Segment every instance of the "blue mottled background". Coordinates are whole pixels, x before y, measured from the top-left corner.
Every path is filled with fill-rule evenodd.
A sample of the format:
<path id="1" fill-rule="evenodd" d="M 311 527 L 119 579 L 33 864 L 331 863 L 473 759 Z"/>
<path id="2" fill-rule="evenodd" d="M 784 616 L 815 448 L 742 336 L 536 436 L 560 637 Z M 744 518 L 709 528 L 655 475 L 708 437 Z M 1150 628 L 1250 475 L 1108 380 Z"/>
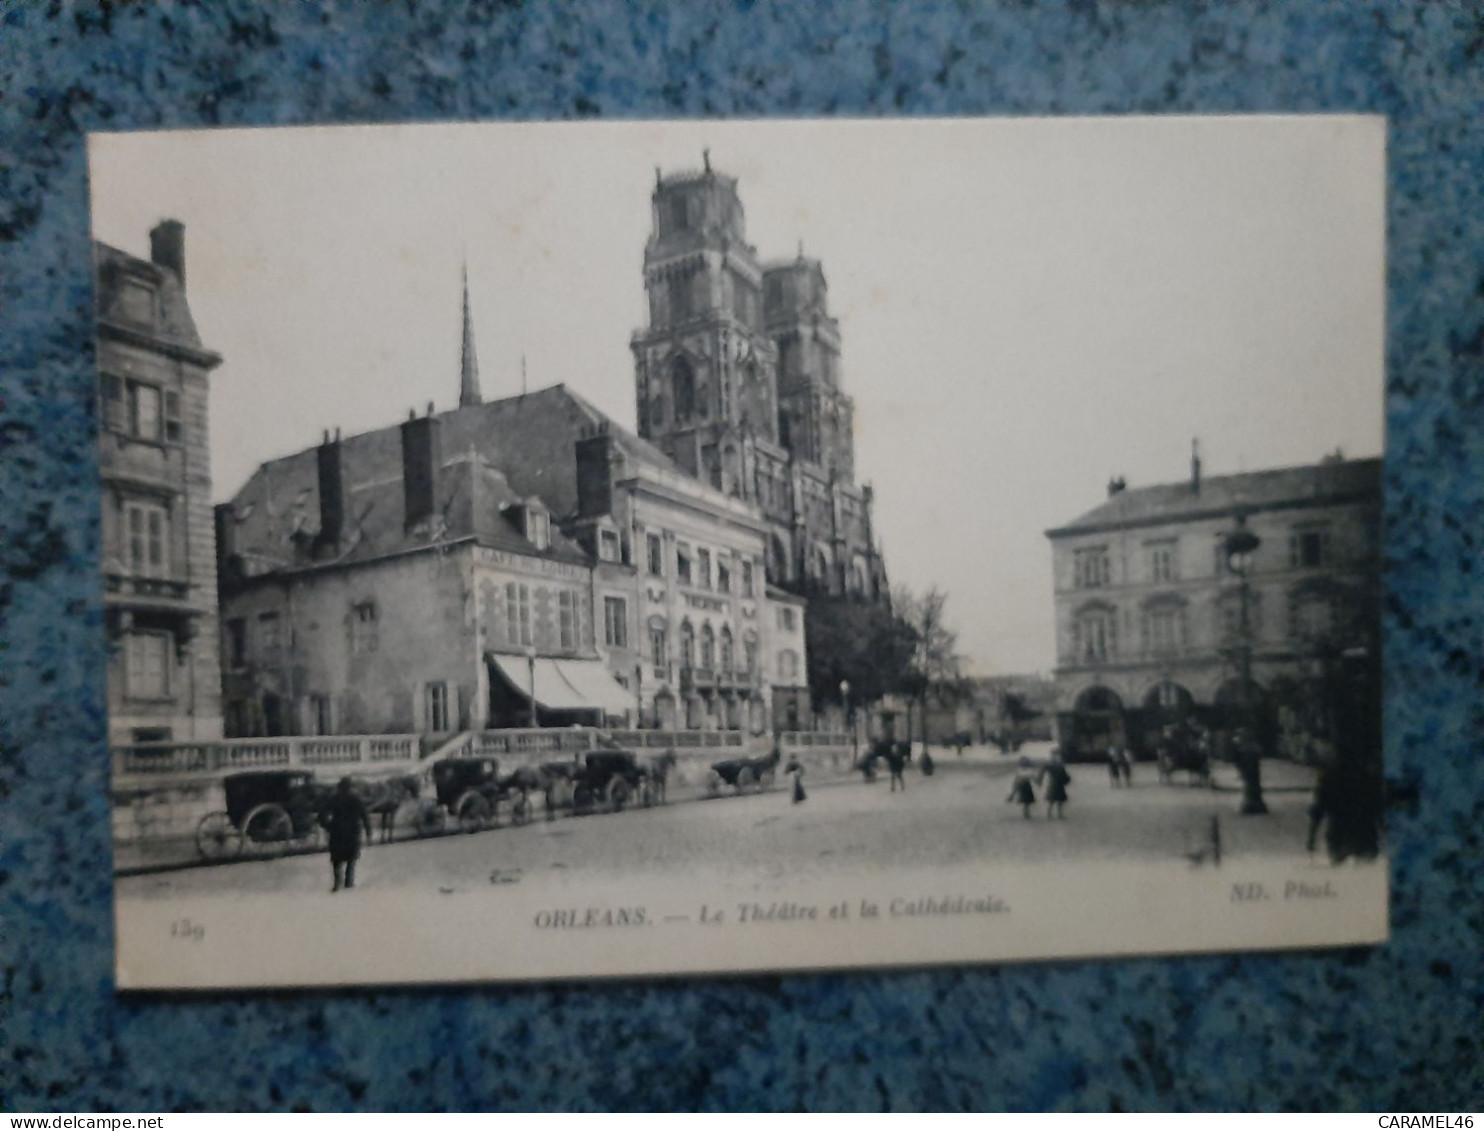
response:
<path id="1" fill-rule="evenodd" d="M 695 4 L 303 3 L 48 4 L 0 0 L 0 874 L 0 1108 L 15 1110 L 283 1108 L 1339 1108 L 1477 1110 L 1484 1101 L 1480 716 L 1484 435 L 1484 7 L 1466 3 L 877 4 L 848 2 Z M 92 130 L 481 118 L 1006 114 L 1369 110 L 1391 118 L 1387 654 L 1389 775 L 1417 787 L 1418 805 L 1392 812 L 1395 941 L 1381 950 L 718 981 L 120 1001 L 113 993 L 93 435 L 85 133 Z"/>

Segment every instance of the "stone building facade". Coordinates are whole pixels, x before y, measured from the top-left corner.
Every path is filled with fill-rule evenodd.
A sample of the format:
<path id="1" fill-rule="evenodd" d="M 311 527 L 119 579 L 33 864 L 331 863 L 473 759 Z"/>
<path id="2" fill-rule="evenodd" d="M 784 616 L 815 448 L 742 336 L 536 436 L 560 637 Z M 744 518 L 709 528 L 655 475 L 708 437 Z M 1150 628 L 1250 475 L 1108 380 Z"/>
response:
<path id="1" fill-rule="evenodd" d="M 826 280 L 821 264 L 800 254 L 793 260 L 763 265 L 747 237 L 736 179 L 710 169 L 709 156 L 702 171 L 657 176 L 653 196 L 653 226 L 643 262 L 650 323 L 633 336 L 638 431 L 689 473 L 721 492 L 759 507 L 768 522 L 766 573 L 772 584 L 804 595 L 885 600 L 888 592 L 886 572 L 872 528 L 870 487 L 855 484 L 852 402 L 842 384 L 839 325 L 828 309 Z"/>
<path id="2" fill-rule="evenodd" d="M 1381 461 L 1344 459 L 1337 454 L 1317 464 L 1202 479 L 1199 458 L 1193 458 L 1190 481 L 1131 490 L 1115 479 L 1105 502 L 1047 535 L 1052 544 L 1057 653 L 1056 682 L 1059 738 L 1071 753 L 1097 757 L 1116 738 L 1147 754 L 1160 727 L 1187 716 L 1217 729 L 1234 725 L 1234 711 L 1251 708 L 1271 747 L 1304 743 L 1306 693 L 1342 655 L 1379 663 Z M 1243 628 L 1244 578 L 1232 568 L 1226 539 L 1240 525 L 1260 539 L 1245 565 L 1246 624 Z M 1251 700 L 1244 699 L 1243 659 L 1250 665 Z"/>
<path id="3" fill-rule="evenodd" d="M 262 465 L 230 503 L 219 508 L 228 730 L 231 734 L 441 732 L 492 727 L 616 723 L 763 733 L 773 725 L 773 703 L 804 699 L 785 719 L 808 720 L 802 601 L 765 583 L 766 523 L 756 508 L 699 482 L 563 386 L 486 402 L 468 372 L 473 349 L 467 344 L 460 407 L 348 438 L 328 437 L 317 447 Z"/>
<path id="4" fill-rule="evenodd" d="M 95 289 L 99 394 L 102 559 L 108 652 L 108 695 L 110 743 L 123 744 L 219 737 L 223 726 L 217 648 L 217 590 L 208 425 L 209 375 L 222 359 L 201 343 L 186 299 L 184 226 L 168 219 L 150 231 L 151 257 L 146 261 L 101 243 L 95 244 Z"/>

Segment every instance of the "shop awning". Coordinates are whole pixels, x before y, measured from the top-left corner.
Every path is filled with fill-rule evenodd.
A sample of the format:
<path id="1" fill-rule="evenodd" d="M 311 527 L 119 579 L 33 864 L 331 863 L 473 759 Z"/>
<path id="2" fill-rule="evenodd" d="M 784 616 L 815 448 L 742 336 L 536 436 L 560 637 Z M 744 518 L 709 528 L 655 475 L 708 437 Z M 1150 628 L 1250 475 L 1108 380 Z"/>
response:
<path id="1" fill-rule="evenodd" d="M 623 715 L 635 706 L 634 697 L 615 680 L 601 660 L 588 660 L 537 658 L 534 662 L 534 697 L 538 706 L 550 710 L 575 711 L 598 711 L 605 715 Z M 532 681 L 529 661 L 522 657 L 490 653 L 489 657 L 511 687 L 526 696 L 530 696 Z"/>

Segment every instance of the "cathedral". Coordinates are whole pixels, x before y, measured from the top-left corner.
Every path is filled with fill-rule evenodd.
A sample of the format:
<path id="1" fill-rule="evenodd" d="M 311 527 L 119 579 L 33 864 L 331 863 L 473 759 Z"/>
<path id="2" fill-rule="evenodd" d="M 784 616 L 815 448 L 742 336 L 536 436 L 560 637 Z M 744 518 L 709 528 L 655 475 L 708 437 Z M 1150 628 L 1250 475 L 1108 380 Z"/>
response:
<path id="1" fill-rule="evenodd" d="M 819 262 L 800 253 L 792 260 L 763 263 L 747 239 L 736 179 L 713 170 L 707 153 L 702 170 L 665 175 L 656 169 L 652 229 L 643 260 L 650 324 L 633 335 L 638 431 L 690 474 L 760 509 L 768 524 L 767 580 L 784 589 L 811 597 L 847 597 L 872 602 L 888 600 L 888 581 L 872 530 L 872 488 L 854 483 L 853 400 L 842 390 L 839 324 L 828 312 L 826 277 Z"/>

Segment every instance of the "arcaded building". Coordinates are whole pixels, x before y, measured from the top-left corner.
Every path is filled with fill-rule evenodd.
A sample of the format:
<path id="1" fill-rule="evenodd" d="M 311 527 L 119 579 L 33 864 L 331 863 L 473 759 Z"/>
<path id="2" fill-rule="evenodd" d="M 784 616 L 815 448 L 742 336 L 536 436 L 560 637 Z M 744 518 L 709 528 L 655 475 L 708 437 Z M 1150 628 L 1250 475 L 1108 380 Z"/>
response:
<path id="1" fill-rule="evenodd" d="M 1057 715 L 1061 742 L 1074 754 L 1098 757 L 1115 738 L 1147 754 L 1157 730 L 1177 719 L 1189 717 L 1217 729 L 1235 724 L 1235 710 L 1250 708 L 1273 751 L 1309 757 L 1310 733 L 1326 729 L 1311 717 L 1318 699 L 1312 690 L 1340 660 L 1379 663 L 1381 460 L 1345 460 L 1337 454 L 1312 465 L 1203 478 L 1197 457 L 1186 481 L 1133 489 L 1114 479 L 1104 502 L 1047 534 L 1052 546 L 1057 655 Z M 1228 537 L 1241 526 L 1259 539 L 1245 563 L 1246 582 L 1232 567 Z M 1244 699 L 1244 663 L 1250 678 L 1250 698 Z"/>
<path id="2" fill-rule="evenodd" d="M 151 257 L 146 261 L 99 242 L 94 248 L 100 439 L 102 565 L 108 652 L 108 696 L 110 743 L 124 744 L 220 737 L 222 728 L 217 609 L 216 560 L 212 514 L 208 426 L 209 374 L 223 359 L 202 344 L 186 299 L 185 227 L 168 219 L 150 231 Z"/>
<path id="3" fill-rule="evenodd" d="M 638 431 L 689 473 L 723 493 L 757 506 L 767 521 L 767 577 L 775 585 L 810 596 L 886 599 L 888 578 L 872 528 L 871 487 L 855 484 L 853 404 L 843 385 L 839 324 L 829 311 L 826 279 L 820 263 L 799 253 L 794 259 L 764 264 L 748 240 L 736 179 L 711 169 L 708 157 L 701 171 L 656 176 L 652 227 L 643 262 L 650 321 L 633 336 Z"/>

